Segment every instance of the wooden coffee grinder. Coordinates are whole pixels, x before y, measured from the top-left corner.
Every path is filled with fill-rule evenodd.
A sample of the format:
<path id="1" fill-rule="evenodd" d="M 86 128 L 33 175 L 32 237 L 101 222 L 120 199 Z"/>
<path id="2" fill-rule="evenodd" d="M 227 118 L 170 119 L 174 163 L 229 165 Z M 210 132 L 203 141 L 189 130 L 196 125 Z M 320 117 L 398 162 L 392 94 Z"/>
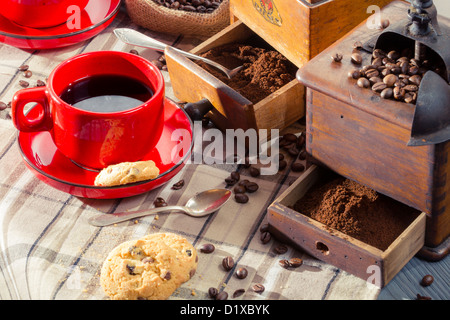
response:
<path id="1" fill-rule="evenodd" d="M 411 207 L 426 213 L 425 245 L 420 252 L 421 256 L 430 260 L 440 260 L 449 252 L 450 214 L 450 21 L 438 15 L 432 0 L 412 0 L 410 4 L 396 0 L 380 11 L 381 20 L 390 21 L 390 25 L 384 29 L 370 28 L 370 24 L 364 22 L 343 38 L 317 56 L 298 71 L 297 78 L 307 89 L 306 107 L 307 151 L 314 161 L 348 178 L 356 181 Z M 347 76 L 350 71 L 371 64 L 373 53 L 377 48 L 385 52 L 411 50 L 419 66 L 432 62 L 438 68 L 424 73 L 417 93 L 416 104 L 390 99 L 383 99 L 380 94 L 357 86 L 356 80 Z M 350 59 L 356 43 L 360 43 L 359 52 L 363 58 L 359 65 Z M 331 61 L 330 57 L 341 53 L 344 58 L 339 62 Z"/>

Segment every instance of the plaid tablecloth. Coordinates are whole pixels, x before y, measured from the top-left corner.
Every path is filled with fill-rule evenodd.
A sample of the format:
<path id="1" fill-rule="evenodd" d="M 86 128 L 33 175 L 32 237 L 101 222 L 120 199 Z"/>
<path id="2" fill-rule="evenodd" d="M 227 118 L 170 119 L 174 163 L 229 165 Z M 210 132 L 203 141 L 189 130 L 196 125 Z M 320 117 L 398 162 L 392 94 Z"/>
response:
<path id="1" fill-rule="evenodd" d="M 129 198 L 109 200 L 98 200 L 79 198 L 55 189 L 41 181 L 27 168 L 22 160 L 16 141 L 17 132 L 11 122 L 8 108 L 0 112 L 0 299 L 107 299 L 99 284 L 100 268 L 108 253 L 121 242 L 157 232 L 172 232 L 185 236 L 196 248 L 205 243 L 213 243 L 216 249 L 212 254 L 199 253 L 199 265 L 195 276 L 175 292 L 170 299 L 208 299 L 208 288 L 214 287 L 227 292 L 231 301 L 234 290 L 244 289 L 245 293 L 237 299 L 273 300 L 328 299 L 377 299 L 379 289 L 335 267 L 317 260 L 290 246 L 286 253 L 278 254 L 273 250 L 281 243 L 274 239 L 264 245 L 261 241 L 259 227 L 266 223 L 267 206 L 302 173 L 290 171 L 289 167 L 273 176 L 250 177 L 247 170 L 233 164 L 223 165 L 187 164 L 180 173 L 164 186 L 140 195 Z M 172 45 L 189 50 L 202 40 L 160 34 L 139 28 L 131 22 L 124 9 L 107 29 L 94 38 L 71 47 L 51 50 L 23 50 L 0 44 L 0 101 L 8 103 L 16 91 L 20 89 L 19 82 L 24 77 L 17 67 L 28 64 L 34 76 L 26 80 L 33 86 L 38 79 L 45 80 L 53 68 L 62 61 L 78 53 L 99 50 L 129 51 L 133 48 L 118 41 L 111 31 L 118 27 L 135 28 Z M 210 188 L 225 187 L 224 179 L 234 170 L 240 170 L 241 178 L 256 181 L 260 189 L 251 195 L 248 203 L 240 204 L 232 199 L 218 212 L 208 217 L 194 218 L 178 213 L 161 214 L 102 228 L 93 227 L 87 223 L 87 219 L 102 212 L 106 213 L 151 208 L 156 197 L 163 197 L 168 204 L 183 204 L 196 193 Z M 220 263 L 225 256 L 233 256 L 237 267 L 245 267 L 249 274 L 245 279 L 239 279 L 231 272 L 224 271 Z M 285 269 L 278 264 L 280 259 L 303 258 L 303 266 L 293 269 Z M 138 49 L 140 55 L 150 60 L 159 57 L 159 53 L 149 49 Z M 163 71 L 167 84 L 167 96 L 175 100 L 170 85 L 169 73 Z M 251 286 L 256 283 L 264 284 L 265 290 L 261 295 L 252 291 Z M 171 189 L 172 183 L 185 179 L 185 186 L 179 190 Z M 304 128 L 298 123 L 285 130 L 298 133 Z M 195 152 L 201 152 L 201 146 L 196 146 Z"/>

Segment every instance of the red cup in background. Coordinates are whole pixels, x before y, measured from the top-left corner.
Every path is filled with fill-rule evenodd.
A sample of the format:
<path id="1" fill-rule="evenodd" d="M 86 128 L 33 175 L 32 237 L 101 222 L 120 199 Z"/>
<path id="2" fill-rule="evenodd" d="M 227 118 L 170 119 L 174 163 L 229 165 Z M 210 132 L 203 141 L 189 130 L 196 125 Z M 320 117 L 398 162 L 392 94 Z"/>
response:
<path id="1" fill-rule="evenodd" d="M 134 54 L 115 51 L 98 51 L 77 55 L 63 62 L 52 71 L 45 86 L 19 90 L 14 96 L 12 102 L 12 116 L 14 125 L 18 130 L 27 132 L 34 131 L 49 131 L 59 151 L 79 165 L 91 168 L 101 169 L 111 164 L 129 161 L 138 161 L 152 149 L 159 140 L 164 126 L 163 114 L 165 93 L 165 86 L 164 79 L 159 69 L 146 59 Z M 138 81 L 150 88 L 153 93 L 150 99 L 138 106 L 127 110 L 115 112 L 96 112 L 83 110 L 75 107 L 62 100 L 60 96 L 70 85 L 79 80 L 89 77 L 106 75 L 127 77 Z M 24 111 L 27 104 L 33 102 L 37 104 L 32 108 L 39 108 L 39 116 L 35 118 L 29 118 Z"/>
<path id="2" fill-rule="evenodd" d="M 11 21 L 23 26 L 33 28 L 43 28 L 56 26 L 67 22 L 74 12 L 83 10 L 90 0 L 1 0 L 0 9 L 0 14 L 2 15 Z M 100 0 L 92 0 L 96 2 Z"/>

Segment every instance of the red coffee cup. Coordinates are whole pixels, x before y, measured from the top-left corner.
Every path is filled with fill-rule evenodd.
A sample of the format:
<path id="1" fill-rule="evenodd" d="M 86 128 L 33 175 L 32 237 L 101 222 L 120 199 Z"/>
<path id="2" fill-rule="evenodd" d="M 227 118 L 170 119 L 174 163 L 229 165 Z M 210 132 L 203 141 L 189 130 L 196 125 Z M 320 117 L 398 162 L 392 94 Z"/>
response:
<path id="1" fill-rule="evenodd" d="M 75 14 L 79 13 L 85 8 L 89 1 L 90 0 L 2 0 L 0 7 L 0 14 L 12 21 L 20 25 L 33 28 L 43 28 L 50 27 L 62 24 L 68 21 Z"/>
<path id="2" fill-rule="evenodd" d="M 164 79 L 159 69 L 146 59 L 134 54 L 115 51 L 98 51 L 77 55 L 63 62 L 52 71 L 45 86 L 19 90 L 14 96 L 12 102 L 12 114 L 13 122 L 17 129 L 24 132 L 49 131 L 59 151 L 70 159 L 82 166 L 99 169 L 103 168 L 109 165 L 127 161 L 138 161 L 154 147 L 160 138 L 164 123 L 163 114 L 165 93 L 165 86 Z M 76 84 L 87 79 L 99 79 L 106 79 L 125 78 L 138 83 L 150 89 L 153 95 L 147 100 L 136 106 L 120 111 L 95 111 L 96 105 L 92 104 L 93 111 L 82 109 L 70 104 L 62 99 L 61 95 L 65 92 L 69 92 L 68 88 L 76 93 L 77 88 Z M 40 108 L 39 116 L 33 119 L 28 117 L 24 112 L 25 106 L 31 102 L 37 103 L 33 108 Z"/>

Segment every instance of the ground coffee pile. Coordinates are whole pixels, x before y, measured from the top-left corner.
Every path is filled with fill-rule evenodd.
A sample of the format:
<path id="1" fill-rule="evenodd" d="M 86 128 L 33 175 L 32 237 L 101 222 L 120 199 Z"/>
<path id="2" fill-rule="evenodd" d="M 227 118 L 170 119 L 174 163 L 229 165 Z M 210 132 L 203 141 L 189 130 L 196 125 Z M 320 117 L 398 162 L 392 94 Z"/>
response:
<path id="1" fill-rule="evenodd" d="M 255 104 L 282 87 L 294 79 L 295 79 L 296 68 L 293 64 L 277 51 L 269 50 L 241 44 L 229 44 L 209 50 L 201 55 L 212 60 L 230 69 L 243 65 L 243 69 L 230 80 L 220 71 L 202 62 L 197 62 L 201 67 L 205 69 L 214 76 Z"/>
<path id="2" fill-rule="evenodd" d="M 418 211 L 390 198 L 380 194 L 373 190 L 348 179 L 340 177 L 307 192 L 305 196 L 297 201 L 293 209 L 336 230 L 340 231 L 352 237 L 384 251 L 412 222 L 418 215 Z"/>

